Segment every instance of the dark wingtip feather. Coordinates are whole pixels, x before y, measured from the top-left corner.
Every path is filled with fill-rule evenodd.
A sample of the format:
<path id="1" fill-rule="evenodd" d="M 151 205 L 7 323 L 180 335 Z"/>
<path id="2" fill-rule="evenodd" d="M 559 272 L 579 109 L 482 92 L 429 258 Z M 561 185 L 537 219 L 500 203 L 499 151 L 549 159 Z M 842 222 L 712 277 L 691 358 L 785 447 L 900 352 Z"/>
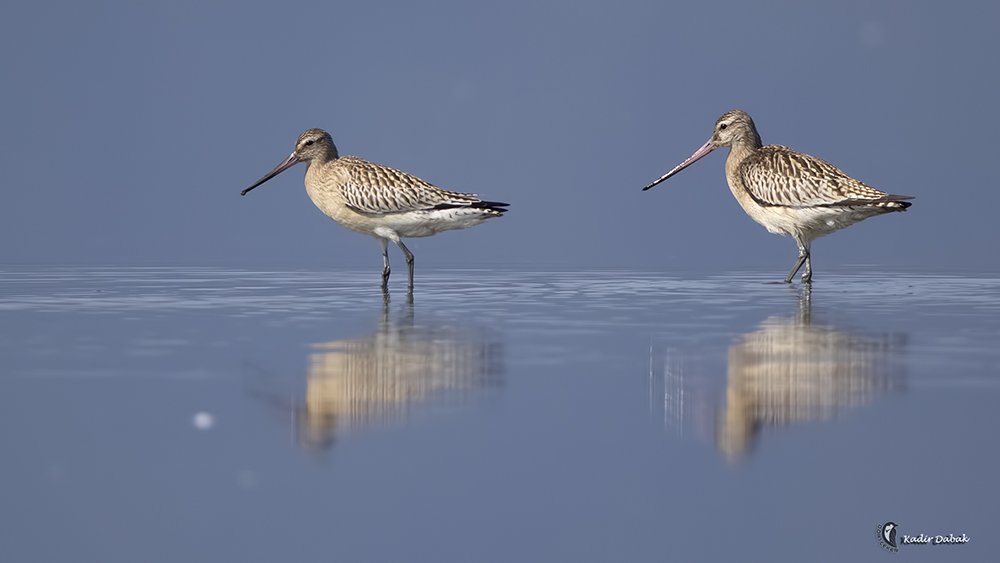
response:
<path id="1" fill-rule="evenodd" d="M 827 207 L 853 207 L 857 206 L 868 207 L 876 207 L 891 211 L 903 211 L 913 204 L 905 200 L 915 199 L 911 196 L 886 195 L 876 199 L 849 198 L 830 204 L 824 206 Z"/>
<path id="2" fill-rule="evenodd" d="M 500 202 L 484 201 L 478 201 L 465 204 L 442 203 L 434 206 L 433 208 L 438 210 L 445 209 L 464 208 L 483 209 L 502 213 L 509 210 L 507 208 L 509 204 Z"/>

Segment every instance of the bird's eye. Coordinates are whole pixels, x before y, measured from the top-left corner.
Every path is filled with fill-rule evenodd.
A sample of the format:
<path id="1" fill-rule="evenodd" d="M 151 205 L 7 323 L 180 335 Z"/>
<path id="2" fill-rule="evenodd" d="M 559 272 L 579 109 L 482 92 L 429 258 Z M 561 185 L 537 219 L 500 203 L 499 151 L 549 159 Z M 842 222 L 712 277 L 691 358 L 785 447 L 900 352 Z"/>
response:
<path id="1" fill-rule="evenodd" d="M 314 140 L 307 140 L 305 144 L 306 146 L 310 146 L 314 144 Z"/>
<path id="2" fill-rule="evenodd" d="M 720 130 L 723 130 L 727 128 L 728 124 L 725 123 L 721 123 L 719 127 Z"/>

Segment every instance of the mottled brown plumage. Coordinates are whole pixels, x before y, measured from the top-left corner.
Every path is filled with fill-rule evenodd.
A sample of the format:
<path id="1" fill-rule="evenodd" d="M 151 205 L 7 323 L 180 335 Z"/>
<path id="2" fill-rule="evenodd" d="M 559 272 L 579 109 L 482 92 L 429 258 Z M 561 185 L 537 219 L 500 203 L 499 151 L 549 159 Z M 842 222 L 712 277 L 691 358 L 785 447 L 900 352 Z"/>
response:
<path id="1" fill-rule="evenodd" d="M 343 166 L 348 172 L 347 182 L 338 187 L 347 205 L 357 212 L 376 215 L 440 209 L 455 207 L 475 207 L 483 202 L 472 194 L 447 191 L 404 172 L 385 166 L 370 162 L 358 157 L 349 155 L 337 158 L 338 166 Z"/>
<path id="2" fill-rule="evenodd" d="M 906 201 L 912 197 L 887 194 L 854 179 L 827 162 L 780 145 L 763 146 L 751 117 L 741 110 L 733 110 L 718 119 L 711 139 L 686 160 L 643 189 L 648 190 L 719 147 L 730 146 L 730 153 L 726 163 L 726 175 L 731 191 L 748 215 L 773 233 L 793 236 L 799 247 L 799 258 L 785 282 L 789 284 L 804 263 L 803 282 L 811 282 L 810 244 L 813 240 L 875 215 L 904 210 L 912 204 Z"/>
<path id="3" fill-rule="evenodd" d="M 408 288 L 413 289 L 413 256 L 400 239 L 407 237 L 426 237 L 448 230 L 467 228 L 478 224 L 489 218 L 502 216 L 509 204 L 482 200 L 474 195 L 444 190 L 407 173 L 353 156 L 340 156 L 329 134 L 321 129 L 310 129 L 299 136 L 294 152 L 274 169 L 240 194 L 243 195 L 299 162 L 308 163 L 305 181 L 308 194 L 317 207 L 336 222 L 351 230 L 374 237 L 380 244 L 384 261 L 382 285 L 386 290 L 390 271 L 387 250 L 388 241 L 394 241 L 404 253 L 408 268 Z"/>

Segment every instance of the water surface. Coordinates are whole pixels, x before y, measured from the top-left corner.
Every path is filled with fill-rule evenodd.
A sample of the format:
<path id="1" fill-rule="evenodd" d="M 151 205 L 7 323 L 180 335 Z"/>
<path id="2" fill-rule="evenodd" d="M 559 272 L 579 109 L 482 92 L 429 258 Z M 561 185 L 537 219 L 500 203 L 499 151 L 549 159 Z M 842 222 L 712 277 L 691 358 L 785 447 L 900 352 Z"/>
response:
<path id="1" fill-rule="evenodd" d="M 894 520 L 901 535 L 967 534 L 966 546 L 901 545 L 899 555 L 918 560 L 982 560 L 992 555 L 1000 468 L 995 436 L 1000 418 L 1000 279 L 995 277 L 858 274 L 823 277 L 808 294 L 802 287 L 768 284 L 772 277 L 750 272 L 703 278 L 640 272 L 421 271 L 412 304 L 399 286 L 384 300 L 373 272 L 263 271 L 202 268 L 7 268 L 0 272 L 0 496 L 0 561 L 462 561 L 865 560 L 888 556 L 874 540 L 875 526 Z"/>

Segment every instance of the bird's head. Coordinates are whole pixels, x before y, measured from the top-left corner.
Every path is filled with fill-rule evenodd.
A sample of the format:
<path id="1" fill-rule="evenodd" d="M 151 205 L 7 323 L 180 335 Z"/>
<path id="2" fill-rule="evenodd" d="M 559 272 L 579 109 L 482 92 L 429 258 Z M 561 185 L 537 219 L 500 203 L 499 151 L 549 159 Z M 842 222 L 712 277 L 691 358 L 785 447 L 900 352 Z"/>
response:
<path id="1" fill-rule="evenodd" d="M 306 131 L 300 135 L 296 142 L 295 149 L 292 154 L 271 171 L 251 186 L 240 193 L 244 195 L 289 168 L 301 162 L 325 162 L 338 158 L 338 152 L 329 133 L 321 129 L 315 128 Z"/>
<path id="2" fill-rule="evenodd" d="M 338 152 L 330 134 L 321 129 L 315 128 L 306 131 L 299 136 L 296 142 L 294 154 L 300 162 L 309 162 L 314 161 L 323 162 L 338 158 Z"/>
<path id="3" fill-rule="evenodd" d="M 725 114 L 718 119 L 710 142 L 717 147 L 731 146 L 742 144 L 749 144 L 755 148 L 762 146 L 760 138 L 753 121 L 747 113 L 741 110 L 733 110 Z"/>
<path id="4" fill-rule="evenodd" d="M 718 148 L 728 146 L 747 145 L 754 150 L 762 146 L 760 138 L 756 131 L 753 121 L 747 113 L 741 110 L 734 110 L 725 114 L 717 120 L 712 137 L 692 155 L 643 189 L 648 190 L 679 172 Z"/>

